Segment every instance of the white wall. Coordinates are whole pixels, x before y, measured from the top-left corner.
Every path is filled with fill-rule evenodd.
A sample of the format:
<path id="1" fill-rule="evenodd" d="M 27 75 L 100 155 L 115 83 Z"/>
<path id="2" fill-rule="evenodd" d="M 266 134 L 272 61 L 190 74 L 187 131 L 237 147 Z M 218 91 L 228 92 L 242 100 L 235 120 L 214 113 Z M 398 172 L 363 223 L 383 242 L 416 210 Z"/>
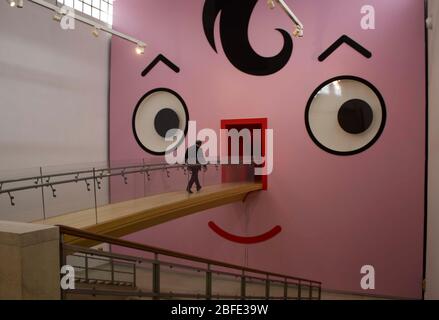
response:
<path id="1" fill-rule="evenodd" d="M 60 28 L 59 24 L 53 21 L 51 12 L 26 1 L 23 9 L 9 8 L 5 0 L 0 3 L 0 170 L 41 166 L 103 161 L 107 160 L 107 123 L 109 68 L 109 37 L 104 35 L 97 39 L 92 36 L 90 28 L 78 23 L 74 31 L 65 31 Z"/>
<path id="2" fill-rule="evenodd" d="M 434 29 L 429 31 L 429 72 L 430 76 L 429 83 L 429 97 L 430 101 L 429 110 L 429 184 L 428 219 L 427 265 L 427 282 L 426 299 L 439 299 L 439 1 L 435 0 L 429 0 L 429 15 L 433 17 Z"/>
<path id="3" fill-rule="evenodd" d="M 91 28 L 79 22 L 76 23 L 76 30 L 64 31 L 52 18 L 53 14 L 48 10 L 26 1 L 24 9 L 10 8 L 4 0 L 0 0 L 0 180 L 5 177 L 38 173 L 37 166 L 64 166 L 53 170 L 62 170 L 72 168 L 82 163 L 106 162 L 108 153 L 108 105 L 110 37 L 103 33 L 97 39 L 91 34 Z M 0 195 L 0 220 L 12 220 L 27 221 L 41 217 L 41 191 L 35 190 L 15 194 L 17 206 L 13 208 L 9 205 L 9 198 L 5 195 Z M 89 207 L 94 204 L 94 198 L 86 191 L 85 185 L 58 187 L 58 198 L 52 198 L 50 189 L 46 189 L 46 207 L 49 216 L 61 209 L 66 211 Z M 98 200 L 105 202 L 107 196 L 103 190 Z"/>

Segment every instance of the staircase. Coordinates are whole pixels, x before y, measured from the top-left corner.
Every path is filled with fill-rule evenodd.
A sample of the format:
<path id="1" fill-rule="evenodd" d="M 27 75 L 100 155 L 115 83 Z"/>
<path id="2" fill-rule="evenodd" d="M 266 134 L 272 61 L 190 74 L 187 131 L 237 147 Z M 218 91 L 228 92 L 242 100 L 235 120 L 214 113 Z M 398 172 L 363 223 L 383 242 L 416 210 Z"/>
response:
<path id="1" fill-rule="evenodd" d="M 76 286 L 74 290 L 63 290 L 62 299 L 87 299 L 91 298 L 108 299 L 195 299 L 284 300 L 321 300 L 321 282 L 244 267 L 162 249 L 111 237 L 100 235 L 69 227 L 60 226 L 61 240 L 61 264 L 74 266 Z M 91 248 L 69 244 L 63 241 L 65 237 L 80 239 L 87 243 L 99 243 L 101 248 Z"/>

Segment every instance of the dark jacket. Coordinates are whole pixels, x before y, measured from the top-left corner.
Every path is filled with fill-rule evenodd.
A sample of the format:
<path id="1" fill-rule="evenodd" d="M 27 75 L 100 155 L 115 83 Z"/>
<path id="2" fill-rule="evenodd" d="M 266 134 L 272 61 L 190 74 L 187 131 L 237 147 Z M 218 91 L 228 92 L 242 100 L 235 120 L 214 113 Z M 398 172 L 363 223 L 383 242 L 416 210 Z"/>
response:
<path id="1" fill-rule="evenodd" d="M 205 161 L 203 152 L 201 148 L 196 145 L 190 146 L 192 147 L 187 148 L 185 155 L 185 163 L 189 165 L 193 165 L 198 167 L 201 165 L 205 165 Z"/>

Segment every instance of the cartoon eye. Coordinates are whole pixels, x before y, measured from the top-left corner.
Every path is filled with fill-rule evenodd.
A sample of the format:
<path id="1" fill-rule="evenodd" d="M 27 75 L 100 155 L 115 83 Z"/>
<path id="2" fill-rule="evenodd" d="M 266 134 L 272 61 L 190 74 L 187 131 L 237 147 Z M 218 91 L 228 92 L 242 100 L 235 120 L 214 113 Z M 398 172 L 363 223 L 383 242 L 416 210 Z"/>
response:
<path id="1" fill-rule="evenodd" d="M 353 155 L 364 151 L 370 147 L 378 140 L 384 129 L 386 121 L 386 111 L 384 99 L 380 93 L 372 84 L 365 80 L 354 76 L 341 76 L 326 81 L 313 92 L 308 102 L 305 114 L 305 120 L 308 133 L 317 146 L 326 151 L 338 155 Z"/>
<path id="2" fill-rule="evenodd" d="M 170 145 L 175 143 L 175 141 L 166 141 L 166 133 L 173 134 L 179 129 L 185 133 L 176 144 L 174 149 L 183 141 L 188 129 L 189 115 L 187 107 L 183 99 L 175 92 L 169 89 L 163 88 L 158 88 L 147 93 L 141 98 L 136 107 L 134 113 L 132 123 L 134 135 L 140 147 L 149 153 L 156 155 L 162 155 L 173 150 L 167 150 Z"/>

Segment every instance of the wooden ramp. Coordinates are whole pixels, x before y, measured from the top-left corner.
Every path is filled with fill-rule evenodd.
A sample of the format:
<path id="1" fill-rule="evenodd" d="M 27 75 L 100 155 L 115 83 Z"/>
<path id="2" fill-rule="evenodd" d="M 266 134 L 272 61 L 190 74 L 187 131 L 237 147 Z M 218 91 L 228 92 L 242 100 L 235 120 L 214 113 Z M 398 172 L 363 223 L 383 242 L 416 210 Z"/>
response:
<path id="1" fill-rule="evenodd" d="M 262 184 L 258 183 L 228 183 L 204 187 L 199 193 L 195 193 L 190 195 L 185 191 L 166 193 L 109 205 L 99 207 L 97 215 L 98 222 L 96 225 L 96 214 L 94 208 L 78 212 L 70 213 L 40 221 L 35 221 L 35 223 L 53 225 L 63 225 L 107 236 L 119 237 L 137 232 L 156 225 L 188 215 L 208 209 L 239 201 L 244 201 L 249 193 L 262 190 Z M 87 243 L 74 238 L 66 238 L 65 243 L 88 246 L 95 245 L 92 243 Z"/>

